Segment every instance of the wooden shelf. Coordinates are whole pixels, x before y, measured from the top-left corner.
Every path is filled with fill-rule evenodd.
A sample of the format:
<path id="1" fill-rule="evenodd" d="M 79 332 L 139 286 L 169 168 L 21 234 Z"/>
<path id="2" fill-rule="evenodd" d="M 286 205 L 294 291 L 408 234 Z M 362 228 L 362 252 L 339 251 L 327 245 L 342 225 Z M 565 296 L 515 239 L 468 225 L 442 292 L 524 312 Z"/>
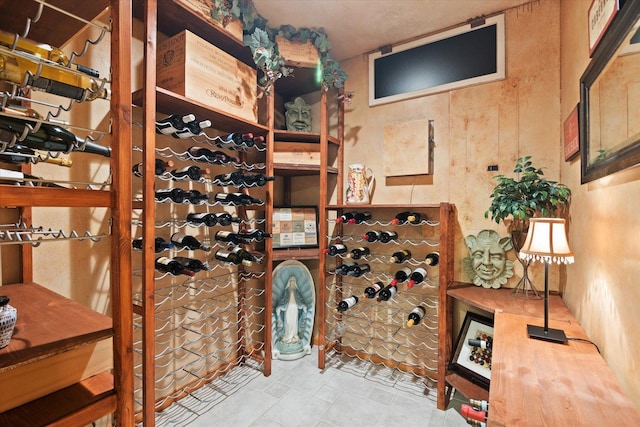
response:
<path id="1" fill-rule="evenodd" d="M 249 133 L 250 132 L 256 135 L 263 135 L 267 133 L 268 129 L 267 127 L 227 113 L 190 99 L 163 88 L 156 87 L 156 110 L 167 115 L 172 114 L 194 114 L 200 120 L 209 119 L 212 123 L 212 127 L 220 131 Z M 133 104 L 141 107 L 143 102 L 144 93 L 142 89 L 133 93 Z"/>
<path id="2" fill-rule="evenodd" d="M 297 142 L 316 143 L 320 143 L 320 134 L 312 132 L 289 131 L 283 130 L 274 130 L 274 135 L 275 143 L 282 142 Z M 338 139 L 332 136 L 328 136 L 328 142 L 337 145 L 341 144 Z"/>
<path id="3" fill-rule="evenodd" d="M 326 209 L 330 210 L 341 209 L 381 209 L 385 208 L 394 209 L 402 209 L 407 210 L 408 204 L 334 204 L 332 205 L 327 205 Z M 439 209 L 441 204 L 429 204 L 419 205 L 411 204 L 410 207 L 412 210 L 427 209 Z"/>
<path id="4" fill-rule="evenodd" d="M 18 317 L 12 338 L 8 346 L 0 350 L 0 372 L 40 359 L 64 352 L 82 345 L 102 340 L 112 336 L 112 322 L 111 318 L 98 313 L 80 304 L 59 295 L 35 283 L 22 283 L 0 286 L 0 294 L 9 296 L 11 305 L 17 309 Z"/>
<path id="5" fill-rule="evenodd" d="M 249 48 L 226 32 L 223 28 L 215 26 L 197 14 L 176 3 L 172 0 L 158 0 L 158 9 L 157 20 L 158 31 L 170 37 L 174 36 L 186 29 L 213 44 L 220 49 L 239 59 L 250 66 L 255 67 Z M 144 21 L 144 1 L 140 0 L 133 0 L 133 16 L 137 19 Z"/>
<path id="6" fill-rule="evenodd" d="M 281 163 L 274 163 L 274 174 L 281 176 L 293 176 L 314 175 L 318 175 L 320 172 L 320 165 L 299 164 Z M 327 167 L 327 172 L 330 174 L 337 174 L 338 172 L 337 168 L 333 167 Z"/>
<path id="7" fill-rule="evenodd" d="M 293 260 L 300 260 L 307 259 L 305 260 L 315 259 L 319 258 L 319 248 L 303 248 L 301 249 L 274 249 L 273 252 L 272 258 L 274 261 Z"/>
<path id="8" fill-rule="evenodd" d="M 112 207 L 112 202 L 110 191 L 101 190 L 68 189 L 44 187 L 4 186 L 0 186 L 0 206 L 21 207 L 31 206 L 34 207 Z"/>
<path id="9" fill-rule="evenodd" d="M 84 27 L 85 23 L 54 10 L 48 7 L 44 7 L 40 20 L 32 25 L 27 37 L 36 41 L 58 47 L 62 46 L 74 35 Z M 33 1 L 20 2 L 20 6 L 16 7 L 16 0 L 0 0 L 0 10 L 12 12 L 0 14 L 0 28 L 9 32 L 23 34 L 28 17 L 34 19 L 37 15 L 39 4 Z M 109 4 L 109 0 L 80 1 L 74 0 L 47 0 L 47 3 L 72 13 L 86 20 L 91 21 L 101 13 Z"/>
<path id="10" fill-rule="evenodd" d="M 489 391 L 482 387 L 455 373 L 451 373 L 446 376 L 446 382 L 465 396 L 465 397 L 480 400 L 489 400 Z"/>
<path id="11" fill-rule="evenodd" d="M 321 87 L 320 83 L 316 80 L 316 68 L 307 68 L 291 67 L 293 70 L 293 75 L 279 79 L 275 83 L 275 90 L 286 102 L 296 97 L 319 91 Z"/>
<path id="12" fill-rule="evenodd" d="M 51 425 L 55 426 L 72 425 L 86 425 L 111 413 L 116 410 L 116 398 L 113 377 L 110 373 L 101 373 L 68 387 L 0 414 L 0 425 L 7 426 L 32 426 Z"/>

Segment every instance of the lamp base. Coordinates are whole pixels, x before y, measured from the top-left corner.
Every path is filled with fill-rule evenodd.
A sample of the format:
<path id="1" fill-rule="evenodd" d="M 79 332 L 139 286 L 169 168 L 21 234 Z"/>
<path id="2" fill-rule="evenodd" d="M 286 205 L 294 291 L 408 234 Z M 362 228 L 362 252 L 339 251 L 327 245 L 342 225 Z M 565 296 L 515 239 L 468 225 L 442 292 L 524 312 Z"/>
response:
<path id="1" fill-rule="evenodd" d="M 546 332 L 543 327 L 528 324 L 527 327 L 528 334 L 530 338 L 538 339 L 552 342 L 561 343 L 566 343 L 568 340 L 563 330 L 549 328 Z"/>

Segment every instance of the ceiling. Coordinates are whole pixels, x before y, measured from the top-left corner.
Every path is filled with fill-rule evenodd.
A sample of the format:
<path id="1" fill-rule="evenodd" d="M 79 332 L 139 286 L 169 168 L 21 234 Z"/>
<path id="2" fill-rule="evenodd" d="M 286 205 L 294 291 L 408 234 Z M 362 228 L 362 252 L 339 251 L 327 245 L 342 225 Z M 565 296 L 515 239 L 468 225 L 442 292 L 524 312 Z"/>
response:
<path id="1" fill-rule="evenodd" d="M 332 56 L 339 61 L 372 51 L 384 45 L 392 45 L 463 23 L 474 17 L 490 14 L 540 0 L 253 0 L 258 13 L 268 20 L 268 27 L 277 28 L 286 23 L 297 28 L 314 28 L 323 27 L 332 45 Z"/>

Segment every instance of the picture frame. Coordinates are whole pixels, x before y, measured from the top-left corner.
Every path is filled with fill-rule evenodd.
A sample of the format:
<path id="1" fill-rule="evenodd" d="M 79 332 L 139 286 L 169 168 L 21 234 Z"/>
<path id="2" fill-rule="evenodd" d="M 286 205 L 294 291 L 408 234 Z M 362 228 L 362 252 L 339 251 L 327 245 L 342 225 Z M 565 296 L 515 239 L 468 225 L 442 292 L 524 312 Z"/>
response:
<path id="1" fill-rule="evenodd" d="M 273 209 L 272 222 L 272 245 L 273 249 L 312 248 L 319 248 L 318 232 L 318 206 L 280 206 Z"/>
<path id="2" fill-rule="evenodd" d="M 564 155 L 565 161 L 570 161 L 577 157 L 580 151 L 579 130 L 579 116 L 578 112 L 579 108 L 579 103 L 578 103 L 564 121 L 564 140 L 563 138 L 564 146 Z"/>
<path id="3" fill-rule="evenodd" d="M 592 57 L 595 50 L 620 8 L 619 0 L 592 0 L 588 13 L 588 26 L 589 48 L 589 56 Z"/>
<path id="4" fill-rule="evenodd" d="M 490 341 L 493 341 L 493 320 L 489 318 L 471 312 L 467 312 L 462 326 L 456 342 L 456 346 L 448 368 L 472 382 L 488 390 L 491 378 L 491 348 L 483 349 L 469 345 L 469 339 L 480 339 L 480 337 L 490 337 Z M 482 363 L 477 359 L 484 357 Z"/>

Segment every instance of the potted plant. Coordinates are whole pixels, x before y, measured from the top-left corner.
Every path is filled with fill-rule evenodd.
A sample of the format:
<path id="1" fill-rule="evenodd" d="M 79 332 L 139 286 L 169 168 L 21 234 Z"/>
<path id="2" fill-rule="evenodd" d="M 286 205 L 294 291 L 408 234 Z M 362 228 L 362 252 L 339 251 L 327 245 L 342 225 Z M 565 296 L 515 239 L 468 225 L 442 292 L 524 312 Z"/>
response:
<path id="1" fill-rule="evenodd" d="M 485 218 L 489 217 L 497 223 L 504 222 L 511 236 L 514 249 L 518 255 L 526 238 L 529 224 L 529 219 L 535 216 L 544 217 L 552 217 L 563 216 L 570 203 L 571 191 L 565 184 L 543 178 L 543 169 L 534 167 L 531 161 L 531 156 L 519 157 L 513 172 L 520 175 L 518 179 L 501 175 L 494 176 L 497 182 L 491 195 L 491 205 L 485 213 Z M 523 268 L 523 276 L 514 289 L 514 294 L 518 295 L 522 291 L 522 296 L 540 298 L 527 273 L 529 262 L 524 261 L 517 257 Z"/>

